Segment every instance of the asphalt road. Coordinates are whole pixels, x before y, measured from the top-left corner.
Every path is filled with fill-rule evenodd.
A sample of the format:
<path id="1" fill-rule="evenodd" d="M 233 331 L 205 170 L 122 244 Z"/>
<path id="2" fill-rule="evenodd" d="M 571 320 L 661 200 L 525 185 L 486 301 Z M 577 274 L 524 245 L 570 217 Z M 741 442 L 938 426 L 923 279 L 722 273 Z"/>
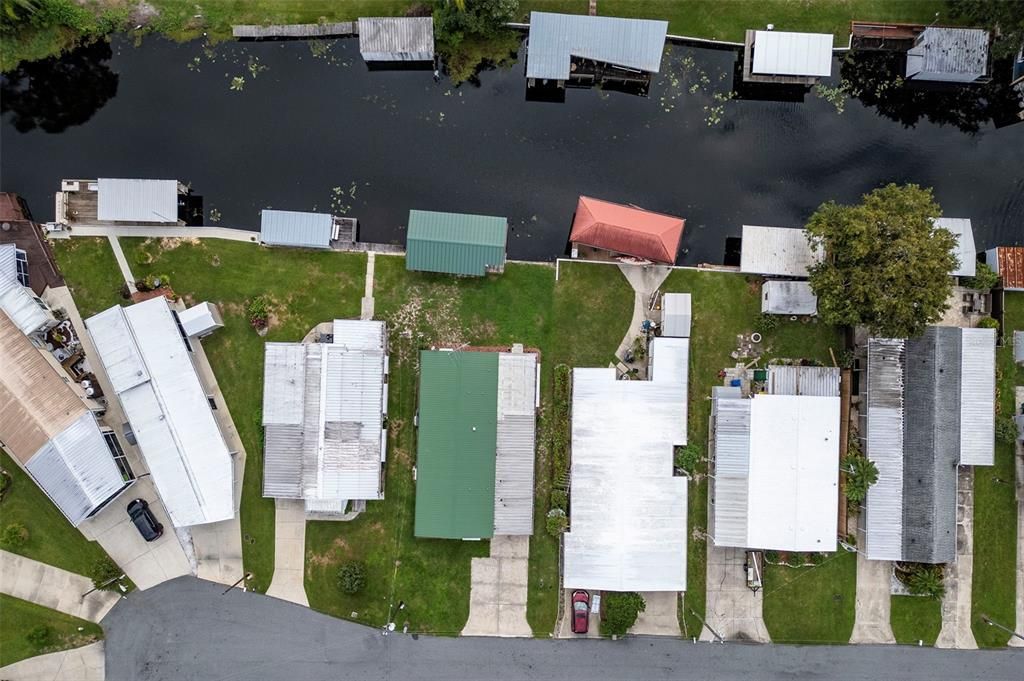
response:
<path id="1" fill-rule="evenodd" d="M 563 641 L 483 638 L 437 638 L 390 634 L 334 619 L 290 603 L 235 590 L 224 596 L 222 586 L 183 576 L 122 600 L 102 622 L 106 635 L 107 681 L 187 680 L 320 681 L 395 679 L 494 680 L 517 679 L 596 681 L 608 679 L 733 679 L 747 681 L 769 679 L 840 679 L 847 681 L 951 680 L 1018 681 L 1024 676 L 1024 651 L 952 651 L 890 646 L 791 646 L 691 643 L 674 639 L 585 640 Z"/>

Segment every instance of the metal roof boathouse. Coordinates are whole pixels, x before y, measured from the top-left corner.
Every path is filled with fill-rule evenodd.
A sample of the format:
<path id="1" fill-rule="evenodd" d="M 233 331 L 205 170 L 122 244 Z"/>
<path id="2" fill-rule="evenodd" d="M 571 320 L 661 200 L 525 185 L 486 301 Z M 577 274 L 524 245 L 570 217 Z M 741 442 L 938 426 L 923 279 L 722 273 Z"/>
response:
<path id="1" fill-rule="evenodd" d="M 807 231 L 803 229 L 743 225 L 742 232 L 740 271 L 744 273 L 783 277 L 804 278 L 809 277 L 809 268 L 821 260 L 821 253 L 813 250 L 809 241 Z"/>
<path id="2" fill-rule="evenodd" d="M 958 83 L 985 82 L 989 81 L 989 48 L 990 36 L 988 30 L 980 29 L 929 26 L 915 39 L 914 46 L 908 50 L 905 75 L 908 80 L 951 82 Z"/>
<path id="3" fill-rule="evenodd" d="M 588 197 L 580 196 L 569 239 L 573 249 L 573 257 L 577 257 L 585 248 L 615 257 L 637 258 L 670 265 L 675 264 L 685 223 L 684 219 Z"/>
<path id="4" fill-rule="evenodd" d="M 767 30 L 746 30 L 743 67 L 743 79 L 750 82 L 773 83 L 811 86 L 822 78 L 831 76 L 833 35 L 829 34 L 790 32 Z"/>
<path id="5" fill-rule="evenodd" d="M 410 210 L 407 243 L 406 265 L 408 270 L 475 276 L 502 272 L 505 266 L 508 225 L 507 218 L 501 217 L 416 210 Z"/>
<path id="6" fill-rule="evenodd" d="M 358 19 L 359 49 L 364 60 L 368 62 L 401 62 L 432 61 L 434 57 L 434 45 L 433 18 L 429 17 L 390 17 L 368 18 L 362 17 Z"/>

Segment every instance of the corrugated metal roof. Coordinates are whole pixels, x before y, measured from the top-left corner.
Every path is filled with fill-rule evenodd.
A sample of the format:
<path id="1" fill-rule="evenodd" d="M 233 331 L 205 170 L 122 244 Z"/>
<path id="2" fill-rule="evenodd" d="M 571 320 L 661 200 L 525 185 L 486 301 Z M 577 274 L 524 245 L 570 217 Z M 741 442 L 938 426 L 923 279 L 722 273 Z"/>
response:
<path id="1" fill-rule="evenodd" d="M 569 239 L 571 242 L 673 265 L 678 253 L 679 245 L 685 225 L 685 219 L 588 197 L 580 196 Z"/>
<path id="2" fill-rule="evenodd" d="M 1013 333 L 1013 337 L 1014 359 L 1016 363 L 1024 363 L 1024 331 L 1015 330 Z"/>
<path id="3" fill-rule="evenodd" d="M 691 294 L 687 293 L 667 293 L 663 295 L 662 308 L 662 335 L 672 337 L 690 337 L 692 313 Z"/>
<path id="4" fill-rule="evenodd" d="M 187 335 L 191 337 L 206 335 L 218 328 L 224 327 L 218 308 L 211 302 L 201 302 L 179 313 L 178 318 Z"/>
<path id="5" fill-rule="evenodd" d="M 261 213 L 261 224 L 260 241 L 269 245 L 329 249 L 333 230 L 333 217 L 329 214 L 265 209 Z"/>
<path id="6" fill-rule="evenodd" d="M 762 313 L 789 315 L 816 315 L 817 309 L 817 298 L 808 282 L 804 281 L 791 281 L 769 280 L 762 285 Z"/>
<path id="7" fill-rule="evenodd" d="M 494 514 L 494 535 L 528 535 L 533 533 L 534 472 L 536 427 L 535 399 L 537 384 L 537 359 L 534 353 L 500 353 L 498 361 L 498 380 Z"/>
<path id="8" fill-rule="evenodd" d="M 672 476 L 673 446 L 686 443 L 686 389 L 683 380 L 617 381 L 615 368 L 577 368 L 573 370 L 572 421 L 571 506 L 570 530 L 564 537 L 564 588 L 582 588 L 618 591 L 680 591 L 686 589 L 687 511 L 687 478 Z"/>
<path id="9" fill-rule="evenodd" d="M 903 555 L 903 487 L 904 379 L 905 342 L 901 339 L 869 339 L 867 364 L 865 453 L 875 464 L 878 470 L 878 481 L 868 489 L 864 520 L 867 558 L 878 560 L 901 560 Z"/>
<path id="10" fill-rule="evenodd" d="M 411 210 L 409 217 L 406 264 L 408 270 L 448 273 L 452 274 L 482 276 L 490 269 L 504 269 L 507 234 L 507 218 L 500 217 L 416 210 Z"/>
<path id="11" fill-rule="evenodd" d="M 953 251 L 958 260 L 959 264 L 952 272 L 952 276 L 974 277 L 976 273 L 977 252 L 975 245 L 971 220 L 962 218 L 944 218 L 934 219 L 934 227 L 949 230 L 957 239 L 957 245 Z"/>
<path id="12" fill-rule="evenodd" d="M 445 538 L 490 538 L 494 532 L 495 457 L 497 419 L 498 353 L 423 351 L 420 355 L 420 374 L 415 523 L 415 536 Z"/>
<path id="13" fill-rule="evenodd" d="M 836 397 L 840 396 L 840 369 L 835 367 L 797 366 L 770 365 L 767 367 L 768 373 L 767 390 L 769 394 L 784 395 L 828 396 Z"/>
<path id="14" fill-rule="evenodd" d="M 414 61 L 433 60 L 434 54 L 433 18 L 429 17 L 404 17 L 358 18 L 359 47 L 361 54 L 366 61 Z"/>
<path id="15" fill-rule="evenodd" d="M 127 179 L 98 178 L 97 218 L 101 221 L 145 222 L 159 223 L 176 223 L 178 219 L 178 182 L 174 180 Z"/>
<path id="16" fill-rule="evenodd" d="M 13 243 L 0 243 L 0 285 L 9 282 L 17 282 L 17 250 L 17 246 Z"/>
<path id="17" fill-rule="evenodd" d="M 27 335 L 43 329 L 54 322 L 55 318 L 48 308 L 39 302 L 31 289 L 23 286 L 16 280 L 0 281 L 0 309 L 12 320 L 22 333 Z"/>
<path id="18" fill-rule="evenodd" d="M 741 261 L 740 270 L 745 273 L 775 276 L 808 277 L 808 269 L 821 260 L 821 255 L 813 251 L 807 237 L 807 230 L 800 229 L 744 225 L 741 247 Z"/>
<path id="19" fill-rule="evenodd" d="M 85 321 L 100 359 L 108 373 L 172 523 L 176 528 L 225 520 L 234 517 L 233 465 L 229 450 L 208 402 L 207 396 L 166 299 L 158 297 L 125 308 L 113 307 Z M 137 373 L 126 371 L 126 367 L 137 369 Z"/>
<path id="20" fill-rule="evenodd" d="M 669 22 L 662 21 L 595 16 L 559 14 L 531 11 L 527 60 L 527 78 L 569 80 L 571 58 L 582 58 L 650 73 L 659 72 Z"/>
<path id="21" fill-rule="evenodd" d="M 754 34 L 752 72 L 756 74 L 827 77 L 831 75 L 833 34 L 825 34 L 758 30 Z"/>
<path id="22" fill-rule="evenodd" d="M 752 401 L 738 397 L 734 399 L 715 399 L 713 406 L 712 433 L 714 444 L 714 458 L 712 516 L 712 538 L 716 545 L 747 547 L 748 525 L 748 502 L 750 439 L 750 412 Z"/>
<path id="23" fill-rule="evenodd" d="M 319 352 L 318 346 L 311 346 L 295 343 L 269 343 L 265 344 L 264 385 L 262 416 L 262 425 L 299 425 L 303 420 L 305 397 L 305 375 L 307 350 Z"/>
<path id="24" fill-rule="evenodd" d="M 1000 276 L 1002 287 L 1006 290 L 1016 291 L 1024 290 L 1024 246 L 1008 247 L 1002 246 L 995 249 L 994 258 L 989 258 L 988 263 Z"/>
<path id="25" fill-rule="evenodd" d="M 961 358 L 960 431 L 960 465 L 994 465 L 995 403 L 995 363 L 996 329 L 966 328 L 961 330 L 962 347 Z"/>
<path id="26" fill-rule="evenodd" d="M 986 75 L 988 66 L 989 32 L 983 29 L 957 28 L 928 26 L 920 35 L 911 49 L 907 53 L 906 77 L 921 80 L 929 80 L 969 82 Z"/>

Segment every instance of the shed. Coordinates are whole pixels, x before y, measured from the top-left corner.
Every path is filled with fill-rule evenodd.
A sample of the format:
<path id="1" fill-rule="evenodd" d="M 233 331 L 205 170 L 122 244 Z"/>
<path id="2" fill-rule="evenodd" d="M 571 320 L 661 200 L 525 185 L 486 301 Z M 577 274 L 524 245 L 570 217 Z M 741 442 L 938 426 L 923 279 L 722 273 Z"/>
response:
<path id="1" fill-rule="evenodd" d="M 989 45 L 990 37 L 988 30 L 980 29 L 928 26 L 916 39 L 913 47 L 908 50 L 905 75 L 907 79 L 930 81 L 969 83 L 988 80 Z"/>
<path id="2" fill-rule="evenodd" d="M 971 220 L 963 218 L 952 218 L 943 217 L 934 220 L 934 227 L 949 230 L 957 239 L 957 245 L 953 251 L 958 260 L 958 265 L 951 274 L 960 277 L 974 277 L 976 273 L 976 266 L 977 256 Z"/>
<path id="3" fill-rule="evenodd" d="M 840 397 L 841 370 L 837 367 L 788 365 L 767 365 L 767 390 L 768 394 Z"/>
<path id="4" fill-rule="evenodd" d="M 25 287 L 29 287 L 29 278 L 27 253 L 12 242 L 0 243 L 0 285 L 9 282 L 16 282 Z"/>
<path id="5" fill-rule="evenodd" d="M 801 229 L 744 225 L 742 229 L 741 258 L 740 272 L 762 275 L 805 278 L 809 276 L 809 267 L 821 261 L 821 255 L 812 249 L 806 230 Z"/>
<path id="6" fill-rule="evenodd" d="M 817 309 L 817 298 L 808 282 L 804 281 L 772 280 L 766 280 L 762 286 L 762 313 L 786 315 L 816 315 Z"/>
<path id="7" fill-rule="evenodd" d="M 823 34 L 759 30 L 754 32 L 752 73 L 766 75 L 827 77 L 831 75 L 833 34 Z"/>
<path id="8" fill-rule="evenodd" d="M 588 197 L 580 196 L 569 239 L 574 246 L 582 245 L 616 254 L 620 254 L 671 265 L 675 263 L 685 223 L 684 219 Z"/>
<path id="9" fill-rule="evenodd" d="M 359 48 L 362 56 L 367 62 L 380 61 L 433 61 L 434 55 L 433 18 L 428 17 L 383 17 L 358 19 Z"/>
<path id="10" fill-rule="evenodd" d="M 599 16 L 573 15 L 533 11 L 530 16 L 526 76 L 532 80 L 568 81 L 573 73 L 573 61 L 582 59 L 649 74 L 659 72 L 669 22 L 662 21 Z"/>
<path id="11" fill-rule="evenodd" d="M 986 251 L 986 262 L 1000 277 L 1000 286 L 1007 291 L 1024 291 L 1024 246 L 1001 246 Z"/>
<path id="12" fill-rule="evenodd" d="M 126 179 L 98 178 L 97 217 L 98 221 L 113 221 L 147 223 L 174 224 L 178 222 L 178 206 L 179 184 L 176 180 Z"/>
<path id="13" fill-rule="evenodd" d="M 328 249 L 334 234 L 334 220 L 330 214 L 265 209 L 261 213 L 261 224 L 260 241 L 268 245 Z"/>
<path id="14" fill-rule="evenodd" d="M 408 270 L 446 273 L 459 275 L 482 276 L 489 272 L 502 272 L 505 266 L 508 225 L 507 218 L 503 217 L 415 210 L 411 210 L 409 217 L 406 264 Z"/>
<path id="15" fill-rule="evenodd" d="M 672 337 L 689 337 L 691 330 L 692 308 L 690 293 L 665 293 L 662 300 L 662 335 Z"/>
<path id="16" fill-rule="evenodd" d="M 201 302 L 177 314 L 178 320 L 188 337 L 202 338 L 223 327 L 223 322 L 217 306 L 209 302 Z"/>

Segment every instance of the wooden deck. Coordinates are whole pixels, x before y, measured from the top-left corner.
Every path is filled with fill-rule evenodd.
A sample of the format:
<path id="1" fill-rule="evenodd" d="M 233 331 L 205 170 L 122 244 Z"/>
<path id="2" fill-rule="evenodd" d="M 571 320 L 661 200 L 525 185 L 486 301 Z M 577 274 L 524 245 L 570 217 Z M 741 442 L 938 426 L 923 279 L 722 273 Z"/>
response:
<path id="1" fill-rule="evenodd" d="M 263 26 L 257 25 L 236 25 L 232 27 L 233 37 L 237 39 L 250 40 L 311 39 L 349 36 L 358 34 L 358 22 L 337 22 L 333 23 L 274 25 Z"/>

